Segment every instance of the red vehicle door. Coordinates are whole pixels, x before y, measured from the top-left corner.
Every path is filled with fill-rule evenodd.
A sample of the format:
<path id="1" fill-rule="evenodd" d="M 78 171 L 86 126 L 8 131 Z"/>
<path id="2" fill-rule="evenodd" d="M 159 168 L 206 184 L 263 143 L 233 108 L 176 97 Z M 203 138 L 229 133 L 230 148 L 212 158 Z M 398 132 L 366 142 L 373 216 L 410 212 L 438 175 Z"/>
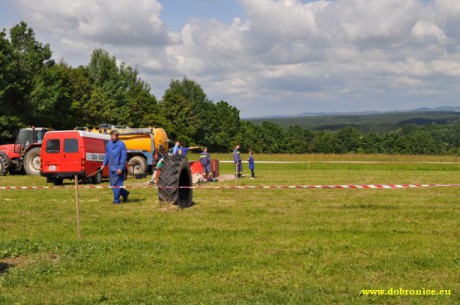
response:
<path id="1" fill-rule="evenodd" d="M 82 138 L 79 136 L 78 132 L 73 132 L 66 135 L 62 140 L 62 158 L 63 162 L 62 165 L 61 170 L 67 172 L 80 172 L 83 170 L 82 165 L 82 151 L 84 151 Z"/>
<path id="2" fill-rule="evenodd" d="M 41 158 L 41 172 L 60 172 L 61 170 L 62 159 L 61 152 L 61 137 L 57 134 L 51 134 L 47 137 L 45 137 L 46 141 L 42 147 Z"/>

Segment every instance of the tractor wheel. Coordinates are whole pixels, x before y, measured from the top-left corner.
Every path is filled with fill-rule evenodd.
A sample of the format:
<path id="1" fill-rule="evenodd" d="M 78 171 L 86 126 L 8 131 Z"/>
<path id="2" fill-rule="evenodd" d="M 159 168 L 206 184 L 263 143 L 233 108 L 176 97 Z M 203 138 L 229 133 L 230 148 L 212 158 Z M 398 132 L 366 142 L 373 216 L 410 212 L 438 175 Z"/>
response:
<path id="1" fill-rule="evenodd" d="M 54 183 L 54 185 L 59 186 L 63 185 L 63 178 L 55 178 Z"/>
<path id="2" fill-rule="evenodd" d="M 25 156 L 24 161 L 24 168 L 27 174 L 30 175 L 39 175 L 40 173 L 41 158 L 40 155 L 41 148 L 39 147 L 35 147 L 28 151 Z"/>
<path id="3" fill-rule="evenodd" d="M 158 195 L 160 202 L 164 202 L 177 205 L 181 208 L 191 207 L 193 203 L 192 200 L 193 194 L 191 173 L 188 161 L 184 156 L 173 156 L 164 160 L 159 177 L 158 186 Z"/>
<path id="4" fill-rule="evenodd" d="M 131 158 L 128 163 L 128 174 L 132 176 L 136 174 L 141 174 L 146 173 L 147 169 L 147 160 L 143 157 L 139 156 L 135 156 Z"/>
<path id="5" fill-rule="evenodd" d="M 102 180 L 102 174 L 103 173 L 99 172 L 97 173 L 93 176 L 91 178 L 93 184 L 100 184 Z"/>
<path id="6" fill-rule="evenodd" d="M 5 176 L 8 172 L 9 167 L 10 165 L 10 161 L 8 156 L 2 153 L 0 153 L 0 176 Z"/>

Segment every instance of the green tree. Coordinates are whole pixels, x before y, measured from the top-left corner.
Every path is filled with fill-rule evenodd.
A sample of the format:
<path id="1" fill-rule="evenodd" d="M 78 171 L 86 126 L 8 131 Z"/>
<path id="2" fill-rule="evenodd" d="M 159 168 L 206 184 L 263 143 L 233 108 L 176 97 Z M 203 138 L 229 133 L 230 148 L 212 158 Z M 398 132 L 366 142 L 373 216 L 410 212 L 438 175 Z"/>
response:
<path id="1" fill-rule="evenodd" d="M 124 113 L 126 113 L 123 123 L 129 126 L 137 127 L 148 126 L 155 126 L 162 127 L 165 121 L 162 116 L 157 100 L 140 82 L 130 87 L 127 93 L 127 102 Z"/>
<path id="2" fill-rule="evenodd" d="M 92 92 L 91 89 L 91 79 L 90 79 L 87 67 L 81 66 L 74 68 L 65 65 L 66 69 L 65 69 L 69 83 L 70 99 L 72 102 L 69 111 L 74 115 L 71 121 L 74 127 L 96 127 L 99 122 L 95 122 L 96 125 L 87 117 L 88 113 L 86 107 L 88 107 Z"/>
<path id="3" fill-rule="evenodd" d="M 263 134 L 263 141 L 262 146 L 263 152 L 268 153 L 285 153 L 287 147 L 286 138 L 286 134 L 280 125 L 274 123 L 268 122 L 263 122 L 261 126 L 261 130 Z"/>
<path id="4" fill-rule="evenodd" d="M 34 89 L 35 80 L 40 77 L 43 70 L 54 65 L 54 63 L 51 59 L 51 50 L 47 44 L 44 45 L 36 40 L 34 31 L 28 27 L 25 22 L 21 22 L 10 29 L 9 40 L 4 29 L 0 34 L 0 137 L 0 141 L 5 142 L 11 142 L 14 138 L 14 131 L 23 126 L 36 124 L 34 115 L 34 108 L 36 106 L 31 104 L 31 94 Z"/>
<path id="5" fill-rule="evenodd" d="M 223 100 L 215 104 L 210 104 L 206 113 L 208 125 L 201 127 L 205 132 L 203 138 L 198 141 L 198 143 L 209 147 L 211 150 L 216 151 L 225 152 L 231 149 L 234 145 L 238 134 L 240 130 L 241 123 L 239 115 L 239 110 Z"/>
<path id="6" fill-rule="evenodd" d="M 301 127 L 297 125 L 293 125 L 288 128 L 287 137 L 287 151 L 285 152 L 300 154 L 309 152 L 309 147 L 314 135 L 313 131 L 306 130 Z"/>
<path id="7" fill-rule="evenodd" d="M 365 153 L 369 153 L 374 154 L 381 153 L 384 151 L 382 143 L 380 136 L 374 133 L 370 133 L 368 134 L 363 136 L 360 147 L 361 147 L 364 152 Z"/>
<path id="8" fill-rule="evenodd" d="M 241 151 L 246 152 L 252 149 L 256 153 L 260 153 L 264 152 L 263 137 L 263 132 L 261 128 L 253 123 L 248 121 L 242 121 L 240 127 L 239 131 L 234 140 L 233 143 L 230 143 L 228 150 L 232 150 L 236 144 L 241 144 Z"/>
<path id="9" fill-rule="evenodd" d="M 205 139 L 211 132 L 215 132 L 216 125 L 215 122 L 215 115 L 219 112 L 215 108 L 215 104 L 208 100 L 204 91 L 200 85 L 193 80 L 184 77 L 182 80 L 172 80 L 168 89 L 166 91 L 164 95 L 180 97 L 183 102 L 187 104 L 186 108 L 189 112 L 190 120 L 188 120 L 188 124 L 195 124 L 193 125 L 187 125 L 193 133 L 188 133 L 187 137 L 189 138 L 188 143 L 207 145 L 211 146 L 214 143 L 205 143 L 209 141 Z M 183 124 L 178 122 L 170 115 L 168 107 L 162 107 L 162 110 L 173 120 L 173 124 Z M 181 134 L 185 134 L 182 131 Z"/>
<path id="10" fill-rule="evenodd" d="M 84 125 L 97 126 L 103 123 L 109 123 L 119 125 L 128 125 L 132 127 L 141 127 L 151 125 L 157 125 L 163 121 L 160 116 L 160 110 L 156 98 L 150 92 L 150 86 L 145 82 L 139 78 L 137 70 L 124 63 L 118 65 L 115 57 L 110 55 L 107 51 L 101 49 L 97 49 L 93 51 L 90 62 L 87 67 L 80 67 L 78 71 L 74 73 L 72 79 L 80 84 L 75 87 L 75 95 L 77 99 L 74 103 L 73 108 L 80 107 Z"/>
<path id="11" fill-rule="evenodd" d="M 36 40 L 34 30 L 29 28 L 25 22 L 21 22 L 10 29 L 10 38 L 13 51 L 13 59 L 15 63 L 16 74 L 12 92 L 10 96 L 11 100 L 10 102 L 15 110 L 22 114 L 22 118 L 25 123 L 29 125 L 35 124 L 33 113 L 33 107 L 30 103 L 30 96 L 33 90 L 35 84 L 35 80 L 40 74 L 45 67 L 49 67 L 54 65 L 54 61 L 51 59 L 52 53 L 48 44 L 44 45 Z"/>
<path id="12" fill-rule="evenodd" d="M 167 89 L 160 105 L 161 113 L 163 113 L 166 119 L 167 125 L 163 126 L 167 132 L 170 139 L 180 140 L 189 145 L 195 145 L 194 138 L 196 134 L 197 128 L 200 122 L 198 116 L 193 111 L 193 105 L 184 97 L 178 93 Z"/>
<path id="13" fill-rule="evenodd" d="M 67 71 L 68 67 L 63 63 L 51 66 L 44 69 L 34 78 L 34 85 L 30 95 L 31 113 L 32 121 L 38 126 L 51 127 L 57 129 L 74 129 L 76 114 L 72 110 L 72 101 L 71 86 Z"/>
<path id="14" fill-rule="evenodd" d="M 16 114 L 14 105 L 11 98 L 13 97 L 14 89 L 14 85 L 16 81 L 16 72 L 17 66 L 15 63 L 13 56 L 13 50 L 12 46 L 10 42 L 6 37 L 5 29 L 0 34 L 0 116 Z"/>
<path id="15" fill-rule="evenodd" d="M 436 147 L 435 143 L 429 132 L 420 130 L 415 130 L 408 135 L 404 136 L 404 141 L 405 139 L 407 149 L 406 149 L 405 153 L 414 154 L 423 154 L 430 155 L 440 153 L 440 147 Z"/>
<path id="16" fill-rule="evenodd" d="M 317 132 L 312 140 L 311 151 L 315 153 L 342 153 L 343 149 L 341 141 L 337 138 L 336 133 L 330 132 Z"/>
<path id="17" fill-rule="evenodd" d="M 0 34 L 0 143 L 7 143 L 12 141 L 14 137 L 14 127 L 19 127 L 22 125 L 19 111 L 16 109 L 13 97 L 15 96 L 15 92 L 16 72 L 17 66 L 15 63 L 13 56 L 13 49 L 11 43 L 6 37 L 6 33 L 4 29 Z"/>
<path id="18" fill-rule="evenodd" d="M 338 142 L 340 142 L 340 147 L 339 149 L 340 153 L 344 153 L 357 152 L 360 145 L 361 134 L 357 128 L 349 126 L 342 128 L 336 135 Z"/>

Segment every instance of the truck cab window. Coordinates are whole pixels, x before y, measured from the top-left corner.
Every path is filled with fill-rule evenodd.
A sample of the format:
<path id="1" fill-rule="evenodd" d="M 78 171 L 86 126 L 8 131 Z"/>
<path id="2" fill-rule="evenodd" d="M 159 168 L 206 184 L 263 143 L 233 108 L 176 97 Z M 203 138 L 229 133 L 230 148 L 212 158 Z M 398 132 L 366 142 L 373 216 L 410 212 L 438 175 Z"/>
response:
<path id="1" fill-rule="evenodd" d="M 64 139 L 64 152 L 67 153 L 71 153 L 78 152 L 78 139 Z"/>
<path id="2" fill-rule="evenodd" d="M 46 142 L 46 152 L 49 153 L 59 153 L 60 151 L 60 140 L 58 139 L 51 139 Z"/>

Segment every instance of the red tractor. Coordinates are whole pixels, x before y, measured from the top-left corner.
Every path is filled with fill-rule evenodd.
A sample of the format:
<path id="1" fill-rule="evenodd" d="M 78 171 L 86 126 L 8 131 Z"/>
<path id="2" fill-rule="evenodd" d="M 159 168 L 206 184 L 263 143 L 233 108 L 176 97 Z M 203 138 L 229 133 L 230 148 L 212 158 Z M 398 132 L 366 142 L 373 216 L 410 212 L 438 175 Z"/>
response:
<path id="1" fill-rule="evenodd" d="M 15 144 L 0 145 L 0 175 L 5 175 L 9 172 L 10 174 L 23 173 L 25 172 L 30 175 L 40 175 L 40 166 L 41 162 L 40 155 L 41 147 L 43 138 L 46 132 L 51 129 L 39 127 L 37 128 L 34 127 L 30 128 L 24 128 L 19 130 Z"/>

